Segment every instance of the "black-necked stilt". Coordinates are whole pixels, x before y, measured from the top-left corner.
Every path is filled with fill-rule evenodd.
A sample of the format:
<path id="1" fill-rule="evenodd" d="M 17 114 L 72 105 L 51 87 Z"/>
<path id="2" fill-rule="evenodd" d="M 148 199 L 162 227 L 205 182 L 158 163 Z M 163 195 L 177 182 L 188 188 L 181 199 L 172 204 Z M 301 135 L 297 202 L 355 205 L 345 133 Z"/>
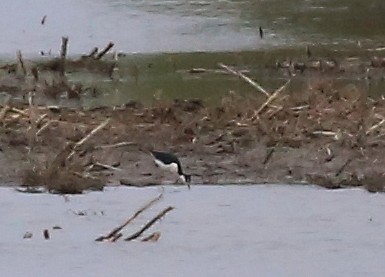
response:
<path id="1" fill-rule="evenodd" d="M 189 189 L 190 187 L 191 175 L 184 174 L 183 171 L 181 164 L 179 160 L 174 154 L 166 152 L 154 151 L 150 151 L 154 158 L 155 163 L 159 168 L 170 171 L 171 172 L 179 175 L 179 177 L 176 181 L 180 180 L 184 183 L 187 183 Z"/>

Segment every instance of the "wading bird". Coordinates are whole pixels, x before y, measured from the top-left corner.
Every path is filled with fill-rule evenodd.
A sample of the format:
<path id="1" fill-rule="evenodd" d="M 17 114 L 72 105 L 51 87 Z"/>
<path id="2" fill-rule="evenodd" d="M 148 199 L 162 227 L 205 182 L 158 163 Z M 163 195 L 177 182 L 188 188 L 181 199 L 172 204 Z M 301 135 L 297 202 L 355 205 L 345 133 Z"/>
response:
<path id="1" fill-rule="evenodd" d="M 190 188 L 191 175 L 184 174 L 183 171 L 181 164 L 179 160 L 174 154 L 167 152 L 154 151 L 150 151 L 154 159 L 156 166 L 162 169 L 179 175 L 178 179 L 176 181 L 177 183 L 180 179 L 183 183 L 187 183 L 189 190 Z"/>

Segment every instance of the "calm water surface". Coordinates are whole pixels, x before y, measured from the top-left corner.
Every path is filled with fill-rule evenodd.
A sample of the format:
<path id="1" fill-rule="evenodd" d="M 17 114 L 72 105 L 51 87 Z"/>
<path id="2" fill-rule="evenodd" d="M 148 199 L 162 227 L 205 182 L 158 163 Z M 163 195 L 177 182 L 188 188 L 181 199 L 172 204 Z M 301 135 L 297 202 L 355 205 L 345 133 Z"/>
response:
<path id="1" fill-rule="evenodd" d="M 216 68 L 219 61 L 253 70 L 250 75 L 268 89 L 275 89 L 284 83 L 285 79 L 267 70 L 264 65 L 274 63 L 276 59 L 294 55 L 304 56 L 304 45 L 311 44 L 315 48 L 327 50 L 315 52 L 318 56 L 328 57 L 336 49 L 354 49 L 381 46 L 385 44 L 385 1 L 381 0 L 196 0 L 60 0 L 2 0 L 0 6 L 0 57 L 9 57 L 14 60 L 16 50 L 21 49 L 25 56 L 39 56 L 39 51 L 50 52 L 54 55 L 58 53 L 62 36 L 69 36 L 69 55 L 75 55 L 85 53 L 96 46 L 103 47 L 111 40 L 115 43 L 115 50 L 132 54 L 120 60 L 120 82 L 112 83 L 108 77 L 68 74 L 69 78 L 98 86 L 102 93 L 100 97 L 86 101 L 87 105 L 115 105 L 132 99 L 151 100 L 154 94 L 170 98 L 179 98 L 198 97 L 214 102 L 231 89 L 241 93 L 252 90 L 248 85 L 237 79 L 222 74 L 206 74 L 194 76 L 185 73 L 193 67 Z M 374 87 L 375 93 L 383 91 L 384 83 L 375 83 Z M 131 73 L 133 68 L 139 72 L 139 78 L 136 83 Z M 260 38 L 258 29 L 261 25 L 264 30 L 264 38 Z M 288 53 L 286 49 L 298 49 L 299 53 Z M 299 86 L 306 85 L 299 75 Z M 45 24 L 41 24 L 41 19 L 46 16 Z M 357 80 L 347 80 L 347 82 L 357 82 Z"/>
<path id="2" fill-rule="evenodd" d="M 2 0 L 0 6 L 0 26 L 2 37 L 0 44 L 0 55 L 13 54 L 17 48 L 26 53 L 37 54 L 40 50 L 58 52 L 61 36 L 66 35 L 70 37 L 70 53 L 76 54 L 86 52 L 94 46 L 103 46 L 110 40 L 116 43 L 116 48 L 127 53 L 217 51 L 250 50 L 280 46 L 295 46 L 304 43 L 347 44 L 355 43 L 359 40 L 365 43 L 372 44 L 385 42 L 385 1 L 381 0 L 259 0 L 197 0 L 193 1 L 181 0 L 60 0 Z M 258 26 L 263 26 L 265 33 L 264 40 L 259 39 Z M 44 15 L 48 16 L 44 25 L 40 23 Z"/>

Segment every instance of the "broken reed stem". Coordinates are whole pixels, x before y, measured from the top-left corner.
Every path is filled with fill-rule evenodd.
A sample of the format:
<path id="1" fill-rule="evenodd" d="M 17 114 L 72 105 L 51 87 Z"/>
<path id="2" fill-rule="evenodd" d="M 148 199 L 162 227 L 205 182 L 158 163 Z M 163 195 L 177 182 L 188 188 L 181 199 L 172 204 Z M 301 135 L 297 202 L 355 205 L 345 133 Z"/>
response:
<path id="1" fill-rule="evenodd" d="M 372 126 L 366 131 L 366 135 L 368 135 L 372 132 L 379 128 L 380 127 L 385 123 L 385 119 L 382 119 L 380 122 Z"/>
<path id="2" fill-rule="evenodd" d="M 137 145 L 137 143 L 135 142 L 120 142 L 115 144 L 109 145 L 103 145 L 95 146 L 94 150 L 95 149 L 102 149 L 117 148 L 126 146 Z"/>
<path id="3" fill-rule="evenodd" d="M 25 67 L 25 65 L 23 59 L 21 50 L 18 50 L 17 53 L 17 61 L 22 71 L 24 76 L 26 76 L 27 75 L 27 71 Z"/>
<path id="4" fill-rule="evenodd" d="M 99 163 L 101 162 L 98 162 L 94 163 L 94 165 L 102 167 L 106 169 L 117 171 L 122 171 L 122 169 L 112 166 L 105 164 Z"/>
<path id="5" fill-rule="evenodd" d="M 115 242 L 124 235 L 122 233 L 118 233 L 116 234 L 112 237 L 111 242 Z"/>
<path id="6" fill-rule="evenodd" d="M 264 96 L 270 97 L 270 94 L 260 85 L 258 83 L 254 81 L 250 78 L 246 76 L 242 73 L 233 69 L 226 65 L 222 63 L 218 63 L 218 65 L 222 68 L 226 70 L 232 74 L 241 78 L 262 93 L 266 95 Z"/>
<path id="7" fill-rule="evenodd" d="M 159 232 L 155 232 L 146 237 L 141 240 L 141 241 L 146 242 L 154 242 L 158 241 L 161 235 L 161 233 Z"/>
<path id="8" fill-rule="evenodd" d="M 287 86 L 290 83 L 291 79 L 289 79 L 285 84 L 278 89 L 266 100 L 254 114 L 252 118 L 252 120 L 254 120 L 258 118 L 258 116 L 262 110 L 270 104 L 274 99 L 278 97 L 278 96 Z"/>
<path id="9" fill-rule="evenodd" d="M 4 119 L 6 115 L 6 113 L 12 108 L 8 105 L 4 105 L 0 112 L 0 121 L 1 123 Z"/>
<path id="10" fill-rule="evenodd" d="M 335 176 L 336 177 L 338 177 L 353 160 L 353 158 L 349 158 L 339 169 L 336 173 Z"/>
<path id="11" fill-rule="evenodd" d="M 30 149 L 32 149 L 33 145 L 36 141 L 37 125 L 36 121 L 37 122 L 36 118 L 37 116 L 36 112 L 37 112 L 36 108 L 33 102 L 33 92 L 30 91 L 28 94 L 29 110 L 29 116 L 30 126 L 27 131 L 28 132 L 28 136 Z"/>
<path id="12" fill-rule="evenodd" d="M 7 113 L 7 112 L 11 110 L 11 105 L 10 107 L 9 103 L 11 99 L 11 95 L 7 95 L 4 101 L 3 107 L 0 112 L 0 121 L 1 123 L 4 119 Z"/>
<path id="13" fill-rule="evenodd" d="M 98 51 L 98 47 L 94 47 L 87 56 L 87 57 L 91 58 L 95 58 L 95 54 L 96 55 Z"/>
<path id="14" fill-rule="evenodd" d="M 174 209 L 173 207 L 169 206 L 162 211 L 156 216 L 143 226 L 140 230 L 128 237 L 123 240 L 128 241 L 130 241 L 135 239 L 139 237 L 142 233 L 148 229 L 155 223 L 163 217 L 170 211 Z"/>
<path id="15" fill-rule="evenodd" d="M 42 121 L 48 116 L 47 112 L 46 114 L 44 114 L 38 117 L 36 121 L 36 125 L 39 126 Z"/>
<path id="16" fill-rule="evenodd" d="M 13 107 L 9 110 L 16 113 L 17 113 L 26 117 L 29 117 L 29 113 L 19 109 Z"/>
<path id="17" fill-rule="evenodd" d="M 115 238 L 111 241 L 115 241 L 120 237 L 121 237 L 121 234 L 118 234 L 120 231 L 130 223 L 143 212 L 154 204 L 158 201 L 163 197 L 163 190 L 157 197 L 153 199 L 143 206 L 138 210 L 127 220 L 122 224 L 114 229 L 107 235 L 98 237 L 95 241 L 101 241 L 108 240 L 112 238 Z M 118 238 L 115 237 L 119 236 Z"/>
<path id="18" fill-rule="evenodd" d="M 60 122 L 57 120 L 50 120 L 48 121 L 36 132 L 36 136 L 38 136 L 45 130 L 53 123 L 56 122 Z"/>
<path id="19" fill-rule="evenodd" d="M 114 43 L 113 42 L 109 42 L 107 46 L 99 53 L 96 55 L 95 59 L 99 60 L 100 59 L 114 46 Z"/>
<path id="20" fill-rule="evenodd" d="M 272 156 L 275 151 L 275 147 L 272 147 L 268 152 L 263 162 L 263 165 L 266 165 L 268 163 Z"/>
<path id="21" fill-rule="evenodd" d="M 110 121 L 110 118 L 106 120 L 93 129 L 91 132 L 82 139 L 75 144 L 71 153 L 68 155 L 67 160 L 70 160 L 75 153 L 77 149 L 81 146 L 86 142 L 99 131 L 105 127 Z"/>
<path id="22" fill-rule="evenodd" d="M 62 37 L 61 51 L 60 53 L 61 61 L 60 59 L 61 64 L 60 69 L 60 75 L 63 76 L 64 76 L 65 72 L 66 58 L 67 53 L 68 37 Z"/>

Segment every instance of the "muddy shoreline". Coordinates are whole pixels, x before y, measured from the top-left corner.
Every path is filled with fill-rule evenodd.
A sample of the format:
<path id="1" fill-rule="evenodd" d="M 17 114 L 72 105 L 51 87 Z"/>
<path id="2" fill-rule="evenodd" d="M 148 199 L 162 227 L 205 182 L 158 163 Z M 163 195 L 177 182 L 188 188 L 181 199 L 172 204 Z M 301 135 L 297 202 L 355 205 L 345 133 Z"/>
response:
<path id="1" fill-rule="evenodd" d="M 175 176 L 168 176 L 157 169 L 148 153 L 149 149 L 173 152 L 179 156 L 187 174 L 192 174 L 192 184 L 230 184 L 285 183 L 317 184 L 329 188 L 364 186 L 370 191 L 383 191 L 385 151 L 384 144 L 385 100 L 382 96 L 375 99 L 368 97 L 368 91 L 353 84 L 340 89 L 335 86 L 335 77 L 342 73 L 354 75 L 357 69 L 363 72 L 375 71 L 382 76 L 385 65 L 385 58 L 379 57 L 364 63 L 356 59 L 345 59 L 349 64 L 333 61 L 332 67 L 329 59 L 316 58 L 317 69 L 305 64 L 290 62 L 287 69 L 284 63 L 279 63 L 275 70 L 282 70 L 288 73 L 280 88 L 272 91 L 266 90 L 246 75 L 233 66 L 217 64 L 224 72 L 250 86 L 250 94 L 240 94 L 231 90 L 215 105 L 207 105 L 203 99 L 155 99 L 150 103 L 143 104 L 137 101 L 130 101 L 119 106 L 87 108 L 77 105 L 73 108 L 61 106 L 49 106 L 48 102 L 57 101 L 65 96 L 68 100 L 77 102 L 95 89 L 82 84 L 70 82 L 66 76 L 67 70 L 87 71 L 98 76 L 106 76 L 116 83 L 115 73 L 120 69 L 116 59 L 101 59 L 113 44 L 98 52 L 93 51 L 77 60 L 66 59 L 65 37 L 63 43 L 61 56 L 42 64 L 37 63 L 27 64 L 19 51 L 16 63 L 2 66 L 3 75 L 0 81 L 8 97 L 0 109 L 0 184 L 20 184 L 30 187 L 44 185 L 49 190 L 76 193 L 88 188 L 101 188 L 106 184 L 140 186 L 174 183 Z M 289 83 L 298 75 L 307 76 L 303 73 L 308 71 L 307 86 L 295 92 L 288 89 Z M 205 74 L 206 69 L 198 70 L 190 69 L 188 75 Z M 8 86 L 11 79 L 14 87 Z M 365 78 L 370 80 L 371 76 L 367 74 Z"/>
<path id="2" fill-rule="evenodd" d="M 336 94 L 329 95 L 325 92 L 317 90 L 306 92 L 306 103 L 284 93 L 257 115 L 254 111 L 263 104 L 258 97 L 241 97 L 231 92 L 218 107 L 205 107 L 201 100 L 165 101 L 151 107 L 138 105 L 100 108 L 88 111 L 54 107 L 33 107 L 35 118 L 45 117 L 37 124 L 30 124 L 30 106 L 9 107 L 2 119 L 2 127 L 0 161 L 1 167 L 0 182 L 4 184 L 19 184 L 30 185 L 25 171 L 45 170 L 60 155 L 67 145 L 77 143 L 106 119 L 110 119 L 108 124 L 75 151 L 73 159 L 81 169 L 96 178 L 103 178 L 107 184 L 121 184 L 137 186 L 156 185 L 172 183 L 176 176 L 165 175 L 156 168 L 146 150 L 150 148 L 177 153 L 187 173 L 192 174 L 192 184 L 313 183 L 330 188 L 357 186 L 379 186 L 370 190 L 382 190 L 383 166 L 385 161 L 382 123 L 385 116 L 385 100 L 369 100 L 363 104 L 358 100 L 348 100 Z M 64 163 L 54 170 L 64 170 Z M 50 182 L 55 182 L 56 174 Z"/>

